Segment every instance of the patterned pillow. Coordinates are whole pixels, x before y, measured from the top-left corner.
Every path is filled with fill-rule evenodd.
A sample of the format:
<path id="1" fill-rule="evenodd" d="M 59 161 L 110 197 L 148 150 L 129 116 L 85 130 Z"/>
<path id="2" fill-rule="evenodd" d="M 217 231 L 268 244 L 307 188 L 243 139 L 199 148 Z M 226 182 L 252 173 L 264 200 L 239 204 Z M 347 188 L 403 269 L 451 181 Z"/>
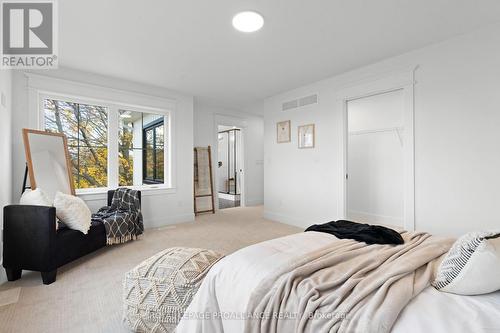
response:
<path id="1" fill-rule="evenodd" d="M 451 293 L 463 295 L 476 295 L 489 293 L 500 289 L 500 232 L 474 232 L 465 235 L 458 239 L 447 254 L 440 265 L 435 279 L 431 284 L 438 290 Z"/>
<path id="2" fill-rule="evenodd" d="M 216 251 L 195 248 L 175 247 L 164 250 L 144 261 L 126 274 L 123 286 L 123 298 L 124 302 L 123 321 L 126 326 L 135 332 L 156 332 L 169 333 L 174 332 L 177 325 L 211 267 L 224 256 Z"/>

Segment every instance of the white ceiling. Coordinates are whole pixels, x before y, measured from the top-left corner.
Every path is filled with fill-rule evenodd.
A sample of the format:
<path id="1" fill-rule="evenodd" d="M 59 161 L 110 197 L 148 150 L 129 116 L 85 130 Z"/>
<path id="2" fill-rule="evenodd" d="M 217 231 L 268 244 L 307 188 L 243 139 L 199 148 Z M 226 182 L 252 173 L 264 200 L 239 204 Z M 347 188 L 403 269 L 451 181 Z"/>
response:
<path id="1" fill-rule="evenodd" d="M 229 0 L 59 0 L 60 22 L 60 65 L 82 70 L 168 88 L 192 94 L 201 99 L 229 108 L 241 108 L 257 100 L 321 79 L 469 31 L 500 20 L 500 1 L 496 0 L 273 0 L 251 1 Z M 259 12 L 266 18 L 263 29 L 253 34 L 245 34 L 235 31 L 231 25 L 232 16 L 239 11 L 251 9 Z"/>

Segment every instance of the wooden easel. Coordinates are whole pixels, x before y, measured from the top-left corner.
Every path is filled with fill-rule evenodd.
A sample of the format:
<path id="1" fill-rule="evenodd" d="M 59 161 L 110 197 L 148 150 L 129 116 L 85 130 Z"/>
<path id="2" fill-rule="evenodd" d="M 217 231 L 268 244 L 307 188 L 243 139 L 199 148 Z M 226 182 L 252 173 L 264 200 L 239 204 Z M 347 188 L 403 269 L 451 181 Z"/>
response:
<path id="1" fill-rule="evenodd" d="M 28 171 L 28 166 L 26 162 L 24 177 L 23 180 L 23 182 L 21 194 L 22 194 L 28 189 L 32 189 L 30 188 L 32 187 L 27 185 Z"/>
<path id="2" fill-rule="evenodd" d="M 208 212 L 215 213 L 214 193 L 213 188 L 212 160 L 211 157 L 211 147 L 210 146 L 206 147 L 194 147 L 194 183 L 193 181 L 194 188 L 194 211 L 195 215 Z M 197 198 L 205 198 L 207 197 L 211 197 L 211 209 L 198 210 Z M 203 170 L 205 171 L 205 175 L 208 172 L 210 178 L 209 183 L 209 188 L 200 188 L 200 175 Z M 208 165 L 200 165 L 198 159 L 198 155 L 199 153 L 203 154 L 204 153 L 208 154 L 207 158 L 208 162 Z"/>

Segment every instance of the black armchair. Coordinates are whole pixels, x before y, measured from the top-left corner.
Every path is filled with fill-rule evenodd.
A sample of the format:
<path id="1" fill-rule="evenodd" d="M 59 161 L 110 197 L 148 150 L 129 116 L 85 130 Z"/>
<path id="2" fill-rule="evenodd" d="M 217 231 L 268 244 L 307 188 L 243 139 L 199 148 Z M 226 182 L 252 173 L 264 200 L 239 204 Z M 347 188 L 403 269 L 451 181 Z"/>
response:
<path id="1" fill-rule="evenodd" d="M 13 281 L 20 278 L 23 270 L 40 271 L 44 285 L 56 281 L 57 268 L 94 251 L 106 245 L 105 226 L 101 223 L 92 223 L 91 228 L 86 235 L 78 231 L 63 227 L 56 230 L 56 209 L 52 207 L 23 205 L 10 205 L 4 207 L 3 265 L 9 281 Z M 108 204 L 110 206 L 114 191 L 108 191 Z"/>

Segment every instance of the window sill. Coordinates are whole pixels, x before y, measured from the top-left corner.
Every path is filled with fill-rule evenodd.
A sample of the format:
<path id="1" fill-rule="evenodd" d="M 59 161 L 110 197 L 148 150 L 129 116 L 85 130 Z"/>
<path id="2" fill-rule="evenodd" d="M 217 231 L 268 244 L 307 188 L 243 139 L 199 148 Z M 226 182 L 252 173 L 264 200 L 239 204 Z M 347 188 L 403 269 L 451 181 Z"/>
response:
<path id="1" fill-rule="evenodd" d="M 136 186 L 126 187 L 128 188 L 141 191 L 141 196 L 149 196 L 167 194 L 171 194 L 176 193 L 176 188 L 172 187 L 168 187 L 164 185 L 151 185 L 147 186 Z M 96 188 L 92 189 L 76 189 L 76 195 L 84 200 L 97 200 L 106 199 L 109 188 Z"/>

